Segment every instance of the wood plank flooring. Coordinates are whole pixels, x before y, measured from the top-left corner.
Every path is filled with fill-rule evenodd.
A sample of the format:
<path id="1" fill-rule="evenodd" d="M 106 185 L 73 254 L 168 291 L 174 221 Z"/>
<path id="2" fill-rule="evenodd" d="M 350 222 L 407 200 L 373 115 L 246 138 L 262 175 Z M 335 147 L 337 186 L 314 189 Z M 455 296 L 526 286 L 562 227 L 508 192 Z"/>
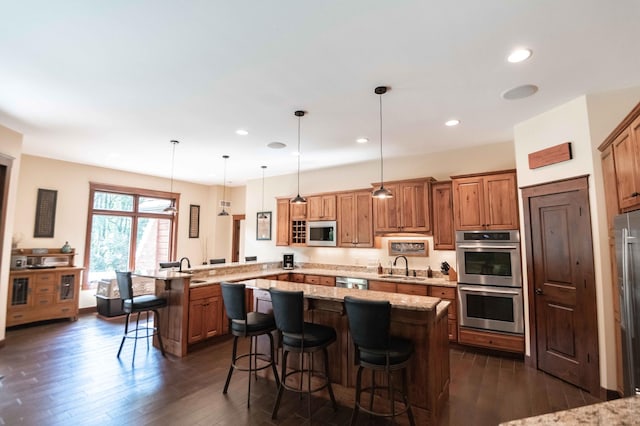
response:
<path id="1" fill-rule="evenodd" d="M 143 339 L 138 345 L 135 362 L 132 366 L 132 342 L 126 342 L 120 360 L 116 356 L 123 328 L 123 318 L 105 321 L 94 314 L 82 314 L 77 322 L 62 321 L 7 329 L 5 345 L 0 354 L 0 425 L 296 425 L 307 424 L 307 402 L 290 393 L 285 392 L 277 420 L 271 420 L 271 411 L 276 392 L 275 383 L 262 379 L 252 383 L 251 408 L 246 407 L 247 377 L 245 373 L 234 373 L 227 396 L 221 393 L 228 370 L 232 339 L 224 338 L 203 345 L 185 358 L 163 357 L 157 349 L 151 348 L 148 352 Z M 500 422 L 600 402 L 597 398 L 560 380 L 524 366 L 521 360 L 482 353 L 461 346 L 450 349 L 451 373 L 450 399 L 438 425 L 496 425 Z M 325 399 L 315 396 L 312 401 L 312 424 L 349 425 L 352 409 L 342 405 L 336 413 Z M 366 415 L 360 415 L 358 424 L 390 424 L 380 420 L 370 421 Z M 406 418 L 401 418 L 398 423 L 406 424 Z"/>

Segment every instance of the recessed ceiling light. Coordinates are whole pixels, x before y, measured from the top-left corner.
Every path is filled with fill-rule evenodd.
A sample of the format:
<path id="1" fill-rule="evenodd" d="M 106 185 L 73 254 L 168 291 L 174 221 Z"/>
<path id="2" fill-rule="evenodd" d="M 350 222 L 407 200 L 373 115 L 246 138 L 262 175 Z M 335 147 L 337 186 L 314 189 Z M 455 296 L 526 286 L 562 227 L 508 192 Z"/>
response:
<path id="1" fill-rule="evenodd" d="M 267 143 L 267 147 L 274 149 L 281 149 L 286 147 L 286 144 L 279 142 L 275 141 L 268 144 Z"/>
<path id="2" fill-rule="evenodd" d="M 516 49 L 507 58 L 508 62 L 513 63 L 518 63 L 526 60 L 532 55 L 532 51 L 528 49 Z"/>
<path id="3" fill-rule="evenodd" d="M 507 100 L 515 100 L 524 98 L 530 96 L 534 94 L 538 91 L 538 87 L 534 85 L 530 84 L 525 84 L 527 85 L 522 85 L 508 90 L 502 93 L 501 97 Z"/>
<path id="4" fill-rule="evenodd" d="M 452 119 L 445 122 L 445 125 L 450 127 L 455 126 L 459 124 L 460 124 L 460 120 L 454 119 Z"/>
<path id="5" fill-rule="evenodd" d="M 367 138 L 359 138 L 355 141 L 358 143 L 363 144 L 368 142 L 370 140 Z"/>
<path id="6" fill-rule="evenodd" d="M 243 129 L 238 129 L 237 131 L 236 129 L 236 134 L 244 136 L 249 134 L 249 132 Z"/>

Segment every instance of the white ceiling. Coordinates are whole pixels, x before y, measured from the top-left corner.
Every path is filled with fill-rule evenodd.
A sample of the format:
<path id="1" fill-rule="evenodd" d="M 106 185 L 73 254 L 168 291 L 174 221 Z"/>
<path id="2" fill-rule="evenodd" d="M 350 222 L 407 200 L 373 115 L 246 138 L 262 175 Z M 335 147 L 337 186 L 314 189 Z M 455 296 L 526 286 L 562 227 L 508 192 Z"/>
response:
<path id="1" fill-rule="evenodd" d="M 261 164 L 268 165 L 266 176 L 291 173 L 296 171 L 297 109 L 309 111 L 301 122 L 301 170 L 379 159 L 378 97 L 372 90 L 380 84 L 392 87 L 384 97 L 384 158 L 441 151 L 460 147 L 512 140 L 513 125 L 584 94 L 614 90 L 640 85 L 640 56 L 638 50 L 640 0 L 469 0 L 447 1 L 411 0 L 269 0 L 172 1 L 168 0 L 96 0 L 68 1 L 0 0 L 0 123 L 24 134 L 23 153 L 167 177 L 171 176 L 171 139 L 180 140 L 175 157 L 175 179 L 208 184 L 222 184 L 223 154 L 229 154 L 227 179 L 231 185 L 262 176 Z M 503 91 L 528 82 L 541 88 L 533 97 L 509 101 L 500 98 Z M 523 46 L 534 50 L 531 59 L 519 64 L 507 64 L 506 57 L 513 48 Z M 267 142 L 282 141 L 289 146 L 281 150 L 268 149 Z M 459 127 L 449 128 L 442 124 L 451 117 L 461 119 Z M 357 145 L 355 138 L 368 136 L 370 143 Z M 250 131 L 248 137 L 234 134 L 239 127 Z"/>

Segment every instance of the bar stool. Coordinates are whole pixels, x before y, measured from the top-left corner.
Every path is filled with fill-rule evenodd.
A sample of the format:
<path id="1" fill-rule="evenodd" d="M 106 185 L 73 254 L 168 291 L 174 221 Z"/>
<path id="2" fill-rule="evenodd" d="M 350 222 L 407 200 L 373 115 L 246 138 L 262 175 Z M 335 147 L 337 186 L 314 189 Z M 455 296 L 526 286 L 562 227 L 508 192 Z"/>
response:
<path id="1" fill-rule="evenodd" d="M 327 388 L 334 410 L 337 411 L 337 405 L 331 385 L 329 375 L 327 346 L 337 340 L 336 332 L 332 327 L 310 323 L 304 321 L 304 297 L 302 291 L 285 291 L 272 288 L 270 292 L 277 329 L 281 330 L 283 353 L 280 385 L 272 414 L 272 419 L 276 419 L 282 396 L 285 389 L 295 392 L 308 394 L 308 406 L 309 420 L 311 423 L 311 393 Z M 300 368 L 287 373 L 287 359 L 290 352 L 297 353 L 301 356 Z M 313 353 L 322 351 L 324 360 L 324 371 L 313 370 Z M 298 387 L 287 383 L 287 377 L 299 376 Z M 314 388 L 311 387 L 311 379 L 312 375 L 318 376 L 322 382 Z M 306 374 L 307 378 L 307 388 L 303 390 L 303 382 Z M 307 353 L 307 367 L 304 366 L 304 357 Z"/>
<path id="2" fill-rule="evenodd" d="M 116 271 L 117 282 L 122 302 L 122 309 L 126 314 L 125 329 L 117 355 L 119 359 L 126 338 L 134 339 L 134 344 L 133 359 L 134 361 L 138 338 L 147 338 L 147 350 L 149 347 L 149 337 L 157 335 L 162 356 L 166 356 L 164 350 L 160 328 L 160 318 L 158 309 L 167 306 L 167 299 L 151 295 L 133 296 L 131 272 Z M 129 320 L 132 313 L 137 314 L 135 329 L 129 331 Z M 149 313 L 151 310 L 154 314 L 155 326 L 149 327 Z M 146 321 L 144 325 L 140 326 L 139 321 L 141 312 L 146 312 Z M 143 336 L 138 336 L 141 331 L 145 332 Z M 151 335 L 148 331 L 152 331 Z"/>
<path id="3" fill-rule="evenodd" d="M 231 363 L 225 385 L 222 394 L 226 394 L 234 370 L 249 371 L 247 402 L 247 407 L 250 407 L 251 373 L 253 372 L 257 380 L 257 371 L 271 367 L 276 381 L 276 388 L 279 388 L 280 383 L 275 363 L 274 350 L 274 342 L 272 333 L 276 328 L 273 315 L 257 312 L 246 312 L 246 300 L 245 285 L 222 282 L 221 287 L 225 307 L 229 321 L 229 329 L 234 337 L 232 357 Z M 257 353 L 257 338 L 261 335 L 268 335 L 270 342 L 270 351 L 268 361 L 264 360 L 266 354 Z M 237 354 L 238 337 L 250 337 L 249 352 L 241 355 Z M 249 366 L 245 367 L 239 366 L 238 361 L 247 358 Z M 259 358 L 266 363 L 258 368 L 257 363 Z"/>
<path id="4" fill-rule="evenodd" d="M 358 365 L 355 402 L 351 423 L 355 425 L 359 409 L 374 416 L 391 417 L 393 422 L 396 416 L 407 413 L 411 425 L 415 424 L 411 406 L 408 400 L 407 367 L 413 352 L 413 343 L 409 340 L 402 338 L 390 336 L 390 326 L 391 306 L 388 301 L 374 301 L 358 299 L 350 296 L 345 296 L 344 302 L 353 341 L 355 345 Z M 387 379 L 386 391 L 391 406 L 389 411 L 373 411 L 373 397 L 377 391 L 386 389 L 375 385 L 375 371 L 385 371 Z M 362 389 L 362 373 L 364 368 L 372 369 L 372 381 L 370 387 Z M 402 370 L 402 389 L 396 389 L 393 383 L 393 371 Z M 363 407 L 360 401 L 362 391 L 370 393 L 369 409 Z M 401 392 L 404 408 L 396 410 L 395 392 Z"/>

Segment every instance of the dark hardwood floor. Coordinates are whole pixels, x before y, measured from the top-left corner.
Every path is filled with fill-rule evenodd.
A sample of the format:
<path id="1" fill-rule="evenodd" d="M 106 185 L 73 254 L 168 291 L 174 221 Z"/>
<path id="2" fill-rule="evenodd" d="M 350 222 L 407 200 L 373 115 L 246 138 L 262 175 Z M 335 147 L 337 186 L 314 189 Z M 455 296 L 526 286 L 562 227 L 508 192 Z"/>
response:
<path id="1" fill-rule="evenodd" d="M 120 360 L 116 356 L 123 328 L 123 319 L 105 321 L 94 314 L 83 314 L 77 322 L 61 321 L 9 329 L 6 335 L 5 346 L 0 351 L 0 425 L 178 425 L 293 425 L 308 424 L 306 401 L 285 392 L 277 420 L 271 420 L 271 411 L 276 392 L 275 383 L 262 379 L 252 384 L 251 409 L 246 408 L 246 373 L 234 373 L 228 395 L 223 395 L 222 390 L 228 369 L 232 340 L 226 338 L 204 345 L 183 359 L 172 357 L 163 358 L 157 349 L 151 348 L 148 352 L 143 339 L 138 345 L 135 362 L 132 367 L 132 342 L 126 342 Z M 500 422 L 600 402 L 594 396 L 543 373 L 526 367 L 521 360 L 480 353 L 469 349 L 455 347 L 450 350 L 451 372 L 450 400 L 440 420 L 439 425 L 496 425 Z M 348 425 L 352 407 L 341 407 L 335 413 L 325 399 L 315 396 L 312 402 L 313 424 Z M 366 415 L 360 415 L 359 424 L 371 424 Z M 372 424 L 389 424 L 375 420 Z M 407 424 L 405 417 L 399 423 Z"/>

